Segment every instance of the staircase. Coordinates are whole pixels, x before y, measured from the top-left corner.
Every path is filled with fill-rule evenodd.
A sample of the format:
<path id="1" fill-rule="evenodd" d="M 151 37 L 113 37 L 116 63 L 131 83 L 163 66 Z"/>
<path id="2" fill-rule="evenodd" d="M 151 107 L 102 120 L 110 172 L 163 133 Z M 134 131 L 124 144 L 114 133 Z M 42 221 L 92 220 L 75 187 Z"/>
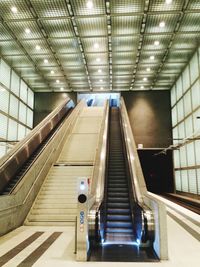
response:
<path id="1" fill-rule="evenodd" d="M 109 152 L 108 170 L 107 185 L 107 198 L 106 203 L 107 207 L 106 214 L 107 214 L 106 221 L 106 242 L 117 244 L 126 244 L 133 241 L 134 239 L 131 211 L 130 207 L 129 194 L 128 184 L 125 167 L 125 161 L 123 149 L 122 138 L 119 120 L 119 112 L 118 108 L 112 107 L 110 111 L 111 121 L 110 119 Z"/>
<path id="2" fill-rule="evenodd" d="M 74 226 L 75 224 L 77 212 L 77 177 L 80 177 L 82 175 L 87 177 L 91 177 L 92 168 L 87 166 L 53 166 L 50 170 L 32 207 L 29 213 L 25 222 L 25 225 L 40 226 L 38 225 L 53 226 Z"/>

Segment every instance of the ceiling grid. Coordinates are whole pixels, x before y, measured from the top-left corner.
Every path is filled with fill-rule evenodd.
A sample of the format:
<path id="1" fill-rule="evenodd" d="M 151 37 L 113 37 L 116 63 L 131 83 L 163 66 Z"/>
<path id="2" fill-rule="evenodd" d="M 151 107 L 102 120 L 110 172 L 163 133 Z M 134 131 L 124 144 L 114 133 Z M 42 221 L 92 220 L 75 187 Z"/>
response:
<path id="1" fill-rule="evenodd" d="M 50 91 L 76 91 L 95 92 L 102 91 L 157 90 L 169 90 L 185 66 L 200 43 L 200 4 L 198 0 L 89 0 L 20 0 L 16 1 L 8 0 L 0 0 L 0 54 L 21 76 L 35 92 Z"/>

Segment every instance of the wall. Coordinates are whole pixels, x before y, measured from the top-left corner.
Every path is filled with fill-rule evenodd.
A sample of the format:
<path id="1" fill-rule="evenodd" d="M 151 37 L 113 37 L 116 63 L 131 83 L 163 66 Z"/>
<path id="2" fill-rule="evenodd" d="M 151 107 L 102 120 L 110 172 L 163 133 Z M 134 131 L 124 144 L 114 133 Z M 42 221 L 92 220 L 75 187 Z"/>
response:
<path id="1" fill-rule="evenodd" d="M 14 143 L 24 138 L 29 132 L 33 126 L 33 114 L 34 96 L 33 92 L 27 85 L 10 67 L 1 57 L 0 59 L 0 142 L 0 157 L 7 153 Z"/>
<path id="2" fill-rule="evenodd" d="M 51 93 L 41 92 L 39 93 L 35 93 L 35 97 L 34 116 L 34 127 L 40 122 L 52 111 L 64 100 L 64 98 L 68 97 L 74 101 L 74 103 L 76 103 L 77 95 L 76 93 L 65 93 L 61 92 Z"/>
<path id="3" fill-rule="evenodd" d="M 142 143 L 145 148 L 159 148 L 168 147 L 171 143 L 172 134 L 171 133 L 171 125 L 170 102 L 170 91 L 137 91 L 135 92 L 122 92 L 122 95 L 124 98 L 128 113 L 136 144 Z"/>
<path id="4" fill-rule="evenodd" d="M 195 53 L 189 63 L 180 76 L 171 90 L 172 119 L 174 145 L 180 144 L 179 149 L 175 150 L 174 153 L 175 181 L 177 191 L 193 194 L 200 195 L 200 119 L 196 118 L 200 115 L 200 47 Z"/>

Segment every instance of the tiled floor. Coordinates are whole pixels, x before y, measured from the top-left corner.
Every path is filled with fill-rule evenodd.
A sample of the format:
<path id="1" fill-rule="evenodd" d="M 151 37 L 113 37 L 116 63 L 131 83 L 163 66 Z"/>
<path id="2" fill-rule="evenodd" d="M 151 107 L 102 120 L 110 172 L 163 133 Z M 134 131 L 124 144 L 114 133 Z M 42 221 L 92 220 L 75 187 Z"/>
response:
<path id="1" fill-rule="evenodd" d="M 38 227 L 23 226 L 0 238 L 0 257 L 15 247 L 30 236 L 37 232 L 44 232 L 28 246 L 5 264 L 2 266 L 0 260 L 0 266 L 14 267 L 19 266 L 49 267 L 53 266 L 59 267 L 93 266 L 105 266 L 104 262 L 84 262 L 86 263 L 76 262 L 74 251 L 74 227 Z M 194 238 L 172 219 L 168 216 L 167 220 L 168 226 L 169 259 L 168 261 L 152 263 L 130 263 L 126 262 L 126 266 L 131 266 L 150 267 L 156 265 L 162 266 L 183 267 L 200 267 L 200 243 Z M 19 264 L 23 261 L 39 246 L 55 232 L 61 232 L 47 249 L 39 258 L 33 265 L 30 262 L 25 264 Z M 124 263 L 116 262 L 107 262 L 106 266 L 117 266 L 124 267 Z"/>

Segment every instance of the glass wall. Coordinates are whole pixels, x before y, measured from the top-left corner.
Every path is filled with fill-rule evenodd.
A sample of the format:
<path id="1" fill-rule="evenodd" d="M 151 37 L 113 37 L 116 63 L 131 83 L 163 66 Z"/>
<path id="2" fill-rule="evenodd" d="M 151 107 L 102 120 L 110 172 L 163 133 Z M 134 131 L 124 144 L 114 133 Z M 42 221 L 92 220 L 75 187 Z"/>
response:
<path id="1" fill-rule="evenodd" d="M 12 146 L 16 142 L 24 138 L 33 127 L 33 116 L 34 96 L 33 92 L 27 85 L 8 65 L 4 60 L 0 58 L 0 157 L 2 157 Z"/>
<path id="2" fill-rule="evenodd" d="M 173 131 L 173 143 L 181 145 L 174 152 L 175 184 L 177 192 L 178 191 L 200 195 L 200 47 L 195 53 L 189 63 L 180 76 L 171 90 L 172 121 Z"/>

